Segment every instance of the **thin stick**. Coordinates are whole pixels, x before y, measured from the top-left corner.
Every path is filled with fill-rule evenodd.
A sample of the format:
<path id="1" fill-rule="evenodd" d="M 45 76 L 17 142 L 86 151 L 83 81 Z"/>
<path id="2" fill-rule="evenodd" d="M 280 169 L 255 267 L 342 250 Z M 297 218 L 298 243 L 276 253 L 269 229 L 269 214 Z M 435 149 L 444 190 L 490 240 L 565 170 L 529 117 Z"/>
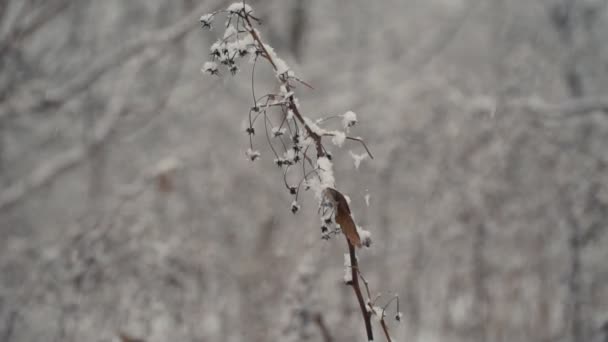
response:
<path id="1" fill-rule="evenodd" d="M 367 309 L 363 295 L 361 291 L 358 274 L 358 261 L 356 255 L 356 250 L 354 245 L 347 239 L 346 240 L 348 245 L 350 257 L 351 269 L 352 286 L 355 293 L 361 310 L 365 325 L 368 341 L 373 341 L 373 330 L 372 330 L 370 313 Z"/>

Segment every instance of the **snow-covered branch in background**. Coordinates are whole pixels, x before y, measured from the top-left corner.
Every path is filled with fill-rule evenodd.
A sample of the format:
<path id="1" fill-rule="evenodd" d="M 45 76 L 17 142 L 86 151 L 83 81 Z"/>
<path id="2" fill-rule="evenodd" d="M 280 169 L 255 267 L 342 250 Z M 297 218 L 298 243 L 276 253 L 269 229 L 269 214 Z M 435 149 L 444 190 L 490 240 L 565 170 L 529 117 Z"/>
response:
<path id="1" fill-rule="evenodd" d="M 297 85 L 313 88 L 297 76 L 284 60 L 280 58 L 271 46 L 264 42 L 259 31 L 254 27 L 260 23 L 251 6 L 242 1 L 231 4 L 227 9 L 200 16 L 202 28 L 225 27 L 223 34 L 210 48 L 210 60 L 203 64 L 201 71 L 216 77 L 229 73 L 235 75 L 241 71 L 239 61 L 246 57 L 251 64 L 252 105 L 249 109 L 245 131 L 249 138 L 249 146 L 246 152 L 247 158 L 252 161 L 260 159 L 261 154 L 256 148 L 254 139 L 261 125 L 262 142 L 270 147 L 274 162 L 283 172 L 283 184 L 293 199 L 290 209 L 294 214 L 300 210 L 299 197 L 302 190 L 312 192 L 317 200 L 320 214 L 322 239 L 328 239 L 342 232 L 346 236 L 349 252 L 345 261 L 346 271 L 345 280 L 354 290 L 364 319 L 367 339 L 373 341 L 371 317 L 378 315 L 371 297 L 365 300 L 359 280 L 364 279 L 359 268 L 356 252 L 356 248 L 371 247 L 371 233 L 356 225 L 349 203 L 349 198 L 337 189 L 331 154 L 327 142 L 339 148 L 347 144 L 354 144 L 365 149 L 363 154 L 350 153 L 357 168 L 365 158 L 374 159 L 362 137 L 350 136 L 350 131 L 358 122 L 357 115 L 351 111 L 320 119 L 313 119 L 303 114 L 300 104 L 295 94 Z M 256 94 L 255 79 L 256 64 L 260 61 L 265 61 L 272 67 L 277 83 L 276 91 L 262 95 Z M 385 307 L 382 311 L 381 325 L 386 337 L 390 341 L 384 318 Z M 224 23 L 217 24 L 217 19 L 220 15 L 226 19 Z M 337 118 L 337 127 L 329 126 Z"/>

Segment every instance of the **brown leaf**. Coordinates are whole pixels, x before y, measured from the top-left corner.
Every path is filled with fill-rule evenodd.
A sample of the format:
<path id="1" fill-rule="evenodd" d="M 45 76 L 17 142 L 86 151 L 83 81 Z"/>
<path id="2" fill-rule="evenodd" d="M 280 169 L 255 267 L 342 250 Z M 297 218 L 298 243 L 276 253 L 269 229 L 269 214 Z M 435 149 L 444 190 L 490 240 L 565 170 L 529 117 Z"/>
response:
<path id="1" fill-rule="evenodd" d="M 127 335 L 123 333 L 119 333 L 119 337 L 121 341 L 122 342 L 145 342 L 145 340 L 132 337 Z"/>
<path id="2" fill-rule="evenodd" d="M 343 232 L 350 242 L 352 244 L 360 248 L 362 245 L 360 237 L 357 231 L 356 225 L 352 217 L 348 203 L 345 197 L 338 191 L 332 188 L 326 188 L 324 191 L 325 197 L 332 201 L 335 209 L 335 219 L 337 224 L 339 224 Z"/>

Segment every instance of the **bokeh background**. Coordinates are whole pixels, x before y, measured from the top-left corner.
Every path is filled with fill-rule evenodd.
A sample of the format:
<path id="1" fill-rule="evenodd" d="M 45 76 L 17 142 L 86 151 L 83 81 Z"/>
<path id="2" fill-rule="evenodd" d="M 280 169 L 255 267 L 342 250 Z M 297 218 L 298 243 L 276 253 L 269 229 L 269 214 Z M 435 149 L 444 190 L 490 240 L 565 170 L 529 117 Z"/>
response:
<path id="1" fill-rule="evenodd" d="M 221 23 L 212 32 L 200 30 L 199 15 L 228 6 L 230 1 L 200 0 L 2 0 L 0 12 L 0 341 L 119 341 L 119 334 L 150 341 L 363 341 L 365 334 L 355 295 L 342 283 L 344 238 L 321 240 L 315 200 L 306 192 L 301 213 L 294 216 L 289 209 L 291 199 L 261 135 L 256 142 L 263 156 L 253 164 L 245 156 L 249 141 L 242 124 L 251 105 L 250 66 L 245 63 L 237 76 L 212 77 L 200 73 L 210 45 L 221 32 Z M 250 2 L 263 22 L 262 35 L 313 90 L 297 87 L 304 114 L 313 118 L 354 110 L 360 118 L 354 133 L 365 138 L 375 157 L 355 169 L 348 152 L 363 153 L 359 144 L 333 149 L 338 187 L 351 197 L 356 220 L 373 234 L 374 246 L 359 253 L 362 270 L 381 303 L 398 293 L 403 319 L 399 325 L 389 316 L 389 328 L 396 341 L 606 341 L 608 305 L 608 1 L 596 0 L 389 0 L 378 1 L 262 0 Z M 273 74 L 260 66 L 256 75 L 257 88 L 273 90 Z M 376 340 L 384 339 L 376 326 Z"/>

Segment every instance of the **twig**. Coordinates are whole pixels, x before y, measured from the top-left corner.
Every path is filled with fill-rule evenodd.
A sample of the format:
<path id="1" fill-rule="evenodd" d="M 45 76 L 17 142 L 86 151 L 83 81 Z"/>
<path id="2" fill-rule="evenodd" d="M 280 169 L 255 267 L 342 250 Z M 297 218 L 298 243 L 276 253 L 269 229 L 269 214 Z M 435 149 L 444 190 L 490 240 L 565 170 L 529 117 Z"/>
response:
<path id="1" fill-rule="evenodd" d="M 281 86 L 281 92 L 283 99 L 281 105 L 285 116 L 289 110 L 293 113 L 293 123 L 297 130 L 298 122 L 302 124 L 307 135 L 312 140 L 317 152 L 317 161 L 324 157 L 329 161 L 330 157 L 322 142 L 322 138 L 333 134 L 321 130 L 309 119 L 304 117 L 301 113 L 291 85 L 288 80 L 293 79 L 301 83 L 299 79 L 291 75 L 288 69 L 284 71 L 285 67 L 280 59 L 269 46 L 265 44 L 258 31 L 254 27 L 252 21 L 257 19 L 251 16 L 243 2 L 242 9 L 236 13 L 231 11 L 230 15 L 236 15 L 243 20 L 244 29 L 251 35 L 257 49 L 256 54 L 267 60 L 274 70 Z M 345 232 L 346 240 L 348 245 L 351 270 L 352 286 L 358 301 L 364 321 L 368 341 L 373 341 L 373 331 L 370 318 L 371 314 L 366 305 L 359 281 L 359 268 L 355 248 L 356 239 L 352 239 Z M 350 208 L 344 199 L 344 206 L 338 207 L 340 211 L 334 215 L 337 224 L 339 224 L 344 232 L 345 228 L 338 218 L 340 212 L 345 213 L 351 219 Z M 333 173 L 330 177 L 330 184 L 323 184 L 323 195 L 328 190 L 333 191 L 343 198 L 341 193 L 333 188 Z M 350 140 L 361 142 L 371 158 L 373 158 L 365 143 L 360 138 L 344 137 Z M 253 130 L 250 110 L 248 133 L 252 134 Z M 266 131 L 266 135 L 270 146 L 275 156 L 277 155 Z M 315 170 L 316 168 L 304 152 L 304 159 L 308 161 Z M 259 111 L 258 102 L 254 96 L 254 108 Z M 351 218 L 352 227 L 358 238 L 358 233 L 354 224 Z M 232 70 L 233 57 L 228 56 L 230 65 Z M 303 161 L 303 171 L 305 172 L 305 166 Z M 266 130 L 268 125 L 264 122 Z M 240 25 L 237 19 L 237 27 Z M 330 173 L 330 170 L 323 170 Z M 303 178 L 306 179 L 306 173 Z"/>
<path id="2" fill-rule="evenodd" d="M 369 341 L 373 341 L 373 332 L 371 324 L 370 315 L 366 307 L 359 283 L 358 274 L 358 264 L 355 247 L 347 238 L 346 240 L 348 245 L 350 257 L 352 277 L 352 286 L 357 298 L 362 314 L 364 320 L 367 337 Z M 325 150 L 322 144 L 322 137 L 313 131 L 304 119 L 294 99 L 294 94 L 287 98 L 288 104 L 288 109 L 292 110 L 296 118 L 304 127 L 307 133 L 315 142 L 317 153 L 317 159 L 326 155 Z M 272 56 L 266 48 L 258 32 L 253 27 L 248 15 L 246 13 L 243 18 L 248 25 L 246 28 L 257 43 L 263 52 L 263 56 L 269 61 L 275 71 L 277 71 L 277 65 Z M 291 89 L 286 77 L 281 81 L 288 93 Z M 356 138 L 350 138 L 354 140 L 362 141 Z M 368 152 L 367 146 L 363 143 L 364 146 Z"/>
<path id="3" fill-rule="evenodd" d="M 371 315 L 366 306 L 364 298 L 362 294 L 360 285 L 359 280 L 359 268 L 358 261 L 356 255 L 356 250 L 354 245 L 347 239 L 346 239 L 348 246 L 351 266 L 352 286 L 357 298 L 364 320 L 368 341 L 373 341 L 373 332 L 371 324 Z"/>
<path id="4" fill-rule="evenodd" d="M 384 318 L 382 318 L 380 322 L 384 333 L 385 333 L 385 336 L 388 342 L 392 342 L 392 340 L 389 334 L 387 326 Z"/>
<path id="5" fill-rule="evenodd" d="M 298 120 L 304 126 L 307 133 L 315 142 L 317 153 L 317 158 L 326 155 L 322 146 L 321 136 L 317 134 L 307 125 L 294 100 L 294 95 L 288 97 L 288 109 L 292 110 L 295 116 Z M 277 71 L 277 66 L 271 55 L 266 48 L 258 32 L 253 27 L 249 15 L 246 15 L 242 18 L 248 23 L 247 30 L 259 45 L 264 54 L 264 56 L 272 66 L 275 71 Z M 286 79 L 285 80 L 282 82 L 288 92 L 292 89 Z"/>

